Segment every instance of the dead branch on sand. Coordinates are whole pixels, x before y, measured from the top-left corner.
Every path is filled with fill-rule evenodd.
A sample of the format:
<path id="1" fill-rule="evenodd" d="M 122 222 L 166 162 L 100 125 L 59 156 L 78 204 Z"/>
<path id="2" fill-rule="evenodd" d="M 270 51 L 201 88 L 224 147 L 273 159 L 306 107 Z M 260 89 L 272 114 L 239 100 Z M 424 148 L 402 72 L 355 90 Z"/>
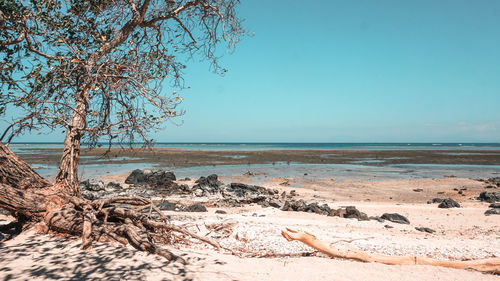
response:
<path id="1" fill-rule="evenodd" d="M 392 256 L 370 253 L 360 250 L 352 248 L 348 248 L 330 247 L 315 237 L 314 235 L 307 232 L 299 232 L 288 228 L 282 231 L 281 235 L 289 241 L 299 241 L 317 250 L 335 258 L 340 258 L 349 259 L 366 262 L 376 262 L 391 265 L 426 265 L 439 266 L 460 269 L 470 269 L 482 272 L 495 273 L 500 273 L 500 258 L 495 258 L 460 261 L 444 261 L 431 258 L 416 256 Z"/>

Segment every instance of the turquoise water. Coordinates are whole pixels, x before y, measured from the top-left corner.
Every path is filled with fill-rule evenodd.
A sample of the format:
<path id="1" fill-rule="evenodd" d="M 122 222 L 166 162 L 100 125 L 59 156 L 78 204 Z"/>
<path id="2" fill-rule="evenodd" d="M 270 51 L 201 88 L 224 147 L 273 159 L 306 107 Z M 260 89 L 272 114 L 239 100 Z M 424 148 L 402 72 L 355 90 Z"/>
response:
<path id="1" fill-rule="evenodd" d="M 154 147 L 187 150 L 216 151 L 226 151 L 230 150 L 241 151 L 270 150 L 451 150 L 455 151 L 466 150 L 500 150 L 500 143 L 163 143 L 159 142 L 154 144 Z M 62 148 L 62 144 L 54 143 L 16 143 L 11 145 L 12 150 L 21 150 L 24 148 Z M 134 144 L 133 147 L 141 147 L 143 144 Z"/>

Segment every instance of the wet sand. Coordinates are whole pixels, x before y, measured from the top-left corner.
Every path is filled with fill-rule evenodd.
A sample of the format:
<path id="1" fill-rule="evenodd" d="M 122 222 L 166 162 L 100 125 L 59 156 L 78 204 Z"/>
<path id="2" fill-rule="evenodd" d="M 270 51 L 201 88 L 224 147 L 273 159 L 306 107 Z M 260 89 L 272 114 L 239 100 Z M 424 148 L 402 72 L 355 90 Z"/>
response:
<path id="1" fill-rule="evenodd" d="M 109 151 L 103 148 L 83 149 L 81 155 L 81 164 L 101 164 L 148 163 L 165 167 L 187 167 L 217 165 L 238 165 L 284 163 L 333 164 L 360 164 L 374 166 L 379 166 L 401 164 L 442 164 L 465 165 L 500 165 L 500 150 L 494 150 L 368 150 L 280 150 L 242 151 L 212 151 L 178 150 L 164 148 L 142 149 L 128 149 L 114 148 Z M 61 149 L 53 148 L 23 147 L 18 149 L 20 156 L 30 164 L 56 165 L 60 159 Z"/>

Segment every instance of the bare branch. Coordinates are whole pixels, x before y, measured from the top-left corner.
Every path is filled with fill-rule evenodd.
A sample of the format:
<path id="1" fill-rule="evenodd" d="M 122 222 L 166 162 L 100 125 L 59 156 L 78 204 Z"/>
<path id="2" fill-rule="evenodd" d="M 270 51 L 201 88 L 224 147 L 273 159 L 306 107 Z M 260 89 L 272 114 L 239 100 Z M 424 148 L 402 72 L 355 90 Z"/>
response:
<path id="1" fill-rule="evenodd" d="M 25 33 L 23 32 L 15 39 L 13 39 L 0 41 L 0 45 L 10 45 L 19 43 L 23 41 L 25 37 Z"/>

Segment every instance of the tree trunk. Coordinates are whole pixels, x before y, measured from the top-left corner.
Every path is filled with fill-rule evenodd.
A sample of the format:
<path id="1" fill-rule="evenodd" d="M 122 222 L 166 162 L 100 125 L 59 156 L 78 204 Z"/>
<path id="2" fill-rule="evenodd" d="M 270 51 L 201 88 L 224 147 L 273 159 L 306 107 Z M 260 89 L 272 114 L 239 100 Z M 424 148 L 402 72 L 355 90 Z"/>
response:
<path id="1" fill-rule="evenodd" d="M 75 107 L 72 118 L 70 122 L 70 126 L 67 128 L 67 132 L 64 143 L 64 147 L 59 166 L 58 172 L 56 176 L 56 182 L 65 188 L 68 194 L 80 197 L 81 196 L 79 188 L 78 169 L 82 132 L 86 125 L 86 118 L 88 110 L 89 90 L 86 85 L 79 88 L 77 101 Z"/>
<path id="2" fill-rule="evenodd" d="M 39 175 L 25 162 L 21 159 L 7 147 L 4 144 L 0 142 L 0 184 L 18 187 L 19 189 L 40 188 L 46 187 L 50 185 L 50 183 Z"/>

